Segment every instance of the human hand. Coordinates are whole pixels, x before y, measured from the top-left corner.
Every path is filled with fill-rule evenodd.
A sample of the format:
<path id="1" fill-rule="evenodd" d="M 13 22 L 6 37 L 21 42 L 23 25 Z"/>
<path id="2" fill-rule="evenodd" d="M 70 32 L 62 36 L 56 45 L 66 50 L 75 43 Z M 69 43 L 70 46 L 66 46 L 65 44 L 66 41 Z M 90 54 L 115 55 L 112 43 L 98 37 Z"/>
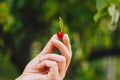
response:
<path id="1" fill-rule="evenodd" d="M 34 59 L 29 62 L 21 76 L 16 79 L 17 80 L 63 80 L 63 78 L 64 78 L 69 65 L 71 60 L 72 54 L 70 42 L 68 35 L 66 33 L 63 37 L 63 42 L 59 41 L 59 40 L 56 34 L 54 35 L 53 35 L 51 39 L 49 41 L 45 47 L 41 52 L 41 53 L 37 55 Z M 56 48 L 58 48 L 60 50 L 61 54 L 62 55 L 54 54 L 53 53 Z"/>

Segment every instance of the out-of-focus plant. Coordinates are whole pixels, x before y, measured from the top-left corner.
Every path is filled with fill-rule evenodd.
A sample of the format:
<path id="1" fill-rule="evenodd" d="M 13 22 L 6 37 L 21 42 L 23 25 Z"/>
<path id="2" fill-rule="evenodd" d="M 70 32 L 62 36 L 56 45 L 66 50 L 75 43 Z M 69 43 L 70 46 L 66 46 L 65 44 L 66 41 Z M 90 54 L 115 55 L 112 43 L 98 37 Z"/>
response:
<path id="1" fill-rule="evenodd" d="M 100 80 L 106 80 L 106 78 L 108 74 L 106 71 L 107 70 L 109 71 L 111 67 L 108 69 L 105 68 L 109 67 L 103 62 L 107 60 L 105 59 L 98 59 L 101 58 L 101 54 L 104 58 L 105 57 L 112 51 L 113 55 L 119 49 L 120 41 L 120 28 L 119 19 L 120 1 L 118 0 L 65 0 L 59 0 L 61 1 L 53 0 L 2 0 L 0 3 L 0 60 L 4 60 L 10 64 L 14 63 L 16 65 L 11 67 L 10 70 L 11 70 L 16 73 L 13 69 L 14 69 L 18 68 L 21 73 L 22 71 L 31 58 L 35 57 L 41 50 L 47 42 L 52 35 L 60 30 L 58 21 L 59 21 L 59 16 L 61 16 L 64 22 L 64 27 L 63 32 L 68 34 L 70 38 L 72 47 L 73 54 L 72 61 L 66 76 L 64 80 Z M 0 64 L 0 68 L 1 70 L 2 69 L 2 73 L 0 75 L 4 73 L 3 78 L 6 75 L 4 71 L 6 68 L 9 71 L 9 67 L 1 67 L 1 65 L 7 66 L 5 65 L 7 64 Z M 12 79 L 17 75 L 15 75 L 10 79 Z M 115 73 L 120 74 L 119 71 Z M 90 62 L 91 58 L 92 59 L 94 60 Z M 119 59 L 115 61 L 115 62 L 119 61 Z M 114 67 L 113 68 L 117 66 L 117 63 Z M 107 59 L 108 61 L 109 63 L 109 59 Z M 111 61 L 109 64 L 112 63 Z"/>
<path id="2" fill-rule="evenodd" d="M 120 17 L 120 1 L 118 0 L 96 0 L 96 4 L 97 12 L 95 16 L 94 15 L 94 20 L 97 22 L 98 21 L 103 17 L 108 16 L 109 20 L 108 21 L 109 26 L 108 24 L 110 30 L 115 30 L 117 28 L 119 19 Z"/>

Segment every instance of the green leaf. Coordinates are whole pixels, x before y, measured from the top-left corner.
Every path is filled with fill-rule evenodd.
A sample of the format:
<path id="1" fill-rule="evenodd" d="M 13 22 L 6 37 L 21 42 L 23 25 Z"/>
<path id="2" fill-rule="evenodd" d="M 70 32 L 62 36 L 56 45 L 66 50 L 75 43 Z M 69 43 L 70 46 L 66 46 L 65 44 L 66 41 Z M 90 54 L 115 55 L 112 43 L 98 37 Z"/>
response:
<path id="1" fill-rule="evenodd" d="M 98 12 L 94 15 L 94 21 L 97 22 L 98 22 L 99 19 L 107 14 L 107 12 L 100 11 Z"/>
<path id="2" fill-rule="evenodd" d="M 99 12 L 101 10 L 108 6 L 108 2 L 105 0 L 96 0 L 96 7 Z"/>
<path id="3" fill-rule="evenodd" d="M 110 4 L 113 4 L 117 6 L 119 9 L 120 7 L 120 0 L 108 0 L 106 1 Z"/>
<path id="4" fill-rule="evenodd" d="M 116 4 L 114 5 L 118 4 L 118 0 L 105 0 L 110 4 Z"/>

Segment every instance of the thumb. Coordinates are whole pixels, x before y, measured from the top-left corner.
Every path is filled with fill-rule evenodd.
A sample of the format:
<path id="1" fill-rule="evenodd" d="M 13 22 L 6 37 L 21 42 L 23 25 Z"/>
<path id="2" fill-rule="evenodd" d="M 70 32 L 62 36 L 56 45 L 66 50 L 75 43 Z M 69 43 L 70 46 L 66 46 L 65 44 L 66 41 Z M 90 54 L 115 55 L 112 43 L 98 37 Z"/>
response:
<path id="1" fill-rule="evenodd" d="M 45 55 L 44 54 L 55 52 L 54 51 L 56 47 L 52 44 L 52 40 L 57 39 L 58 39 L 57 35 L 55 33 L 48 42 L 44 48 L 41 53 L 41 54 Z"/>

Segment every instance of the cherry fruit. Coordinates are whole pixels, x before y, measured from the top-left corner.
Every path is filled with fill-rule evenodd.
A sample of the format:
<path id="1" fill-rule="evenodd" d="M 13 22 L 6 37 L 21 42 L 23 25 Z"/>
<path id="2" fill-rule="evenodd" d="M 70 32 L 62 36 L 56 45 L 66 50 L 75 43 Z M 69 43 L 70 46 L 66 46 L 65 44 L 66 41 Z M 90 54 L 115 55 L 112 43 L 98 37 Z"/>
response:
<path id="1" fill-rule="evenodd" d="M 63 38 L 64 34 L 63 32 L 58 32 L 57 35 L 58 38 Z"/>
<path id="2" fill-rule="evenodd" d="M 63 29 L 63 21 L 61 17 L 59 17 L 59 25 L 61 29 L 61 31 L 57 33 L 58 38 L 63 38 L 64 34 L 62 31 Z"/>

